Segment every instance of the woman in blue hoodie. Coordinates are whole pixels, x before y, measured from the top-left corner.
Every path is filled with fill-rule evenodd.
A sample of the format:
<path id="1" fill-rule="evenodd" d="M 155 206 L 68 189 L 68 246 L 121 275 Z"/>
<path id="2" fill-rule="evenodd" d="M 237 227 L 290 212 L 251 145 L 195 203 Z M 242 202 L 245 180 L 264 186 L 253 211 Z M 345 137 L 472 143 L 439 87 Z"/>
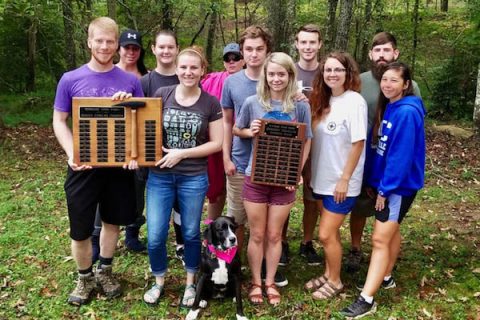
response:
<path id="1" fill-rule="evenodd" d="M 425 157 L 425 145 L 424 118 L 426 113 L 422 100 L 413 94 L 412 80 L 408 66 L 399 62 L 394 62 L 387 67 L 381 79 L 380 85 L 381 91 L 377 108 L 376 121 L 372 134 L 372 143 L 376 143 L 376 153 L 370 157 L 371 163 L 371 169 L 368 179 L 368 183 L 372 188 L 369 193 L 376 198 L 375 213 L 376 220 L 372 237 L 372 253 L 366 281 L 359 298 L 349 306 L 341 311 L 343 315 L 354 319 L 375 312 L 376 306 L 373 297 L 379 288 L 392 288 L 396 286 L 391 274 L 400 250 L 401 237 L 399 227 L 415 198 L 417 191 L 423 187 L 424 181 Z"/>

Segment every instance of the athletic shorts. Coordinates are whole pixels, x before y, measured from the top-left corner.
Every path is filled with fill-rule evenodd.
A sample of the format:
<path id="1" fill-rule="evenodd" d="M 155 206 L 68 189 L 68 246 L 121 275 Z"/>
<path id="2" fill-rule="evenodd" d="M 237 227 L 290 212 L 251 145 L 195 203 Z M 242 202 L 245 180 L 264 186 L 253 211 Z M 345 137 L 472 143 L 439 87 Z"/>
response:
<path id="1" fill-rule="evenodd" d="M 245 175 L 237 172 L 232 176 L 227 176 L 227 216 L 233 217 L 238 225 L 245 225 L 247 222 L 247 218 L 243 202 L 242 195 Z"/>
<path id="2" fill-rule="evenodd" d="M 381 222 L 392 221 L 397 222 L 400 224 L 406 215 L 410 208 L 416 196 L 416 193 L 410 196 L 403 196 L 395 194 L 391 194 L 385 201 L 385 208 L 381 211 L 375 211 L 375 219 Z"/>
<path id="3" fill-rule="evenodd" d="M 376 198 L 370 198 L 367 193 L 365 188 L 362 187 L 361 193 L 360 194 L 357 198 L 357 200 L 352 210 L 352 215 L 367 217 L 370 217 L 375 215 L 375 210 Z"/>
<path id="4" fill-rule="evenodd" d="M 307 185 L 304 180 L 303 187 L 303 199 L 307 200 L 308 201 L 316 201 L 316 200 L 313 195 L 313 189 L 308 185 Z"/>
<path id="5" fill-rule="evenodd" d="M 283 187 L 266 185 L 254 183 L 251 180 L 250 176 L 246 176 L 242 196 L 245 201 L 257 203 L 265 203 L 269 205 L 287 205 L 292 203 L 295 201 L 295 197 L 296 191 L 290 191 Z"/>
<path id="6" fill-rule="evenodd" d="M 95 214 L 98 205 L 102 221 L 114 225 L 128 225 L 134 223 L 137 216 L 136 207 L 136 197 L 134 179 L 135 172 L 118 168 L 98 168 L 82 171 L 73 171 L 69 166 L 64 187 L 66 194 L 70 227 L 70 237 L 74 240 L 80 241 L 88 239 L 91 235 L 94 229 Z"/>
<path id="7" fill-rule="evenodd" d="M 225 194 L 226 190 L 226 185 L 224 168 L 223 161 L 223 155 L 222 151 L 215 153 L 208 156 L 208 171 L 209 186 L 206 195 L 210 203 L 215 203 L 219 197 Z"/>
<path id="8" fill-rule="evenodd" d="M 346 197 L 346 199 L 342 202 L 337 204 L 334 200 L 334 197 L 331 195 L 322 195 L 314 193 L 313 192 L 313 197 L 317 200 L 322 200 L 322 204 L 325 209 L 333 213 L 343 214 L 345 215 L 352 211 L 353 208 L 355 204 L 357 197 Z"/>

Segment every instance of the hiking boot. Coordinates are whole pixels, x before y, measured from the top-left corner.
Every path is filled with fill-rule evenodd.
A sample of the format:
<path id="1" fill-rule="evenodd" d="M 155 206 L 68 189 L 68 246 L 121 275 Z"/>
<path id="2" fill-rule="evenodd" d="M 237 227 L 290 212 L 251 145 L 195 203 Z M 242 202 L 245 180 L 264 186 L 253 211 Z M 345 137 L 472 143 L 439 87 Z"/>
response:
<path id="1" fill-rule="evenodd" d="M 351 272 L 355 272 L 359 270 L 361 266 L 361 264 L 363 260 L 363 255 L 361 250 L 354 249 L 350 249 L 349 253 L 346 259 L 347 260 L 345 264 L 346 268 L 347 271 Z"/>
<path id="2" fill-rule="evenodd" d="M 314 249 L 312 241 L 308 241 L 307 243 L 301 243 L 300 246 L 299 251 L 299 255 L 307 259 L 307 264 L 313 266 L 320 265 L 322 260 L 321 258 Z"/>
<path id="3" fill-rule="evenodd" d="M 122 293 L 122 289 L 120 284 L 113 275 L 112 270 L 112 266 L 100 265 L 95 271 L 95 278 L 97 283 L 102 289 L 105 295 L 109 298 L 113 298 L 118 296 Z"/>
<path id="4" fill-rule="evenodd" d="M 85 275 L 79 274 L 78 276 L 77 283 L 75 288 L 69 296 L 68 299 L 68 303 L 79 306 L 87 303 L 90 299 L 90 298 L 96 287 L 96 284 L 94 276 L 92 273 Z"/>
<path id="5" fill-rule="evenodd" d="M 139 240 L 139 227 L 135 226 L 127 226 L 125 229 L 125 244 L 127 248 L 128 249 L 134 252 L 142 252 L 146 250 L 146 246 Z"/>
<path id="6" fill-rule="evenodd" d="M 288 285 L 288 280 L 278 269 L 274 277 L 274 282 L 277 287 L 284 287 Z M 261 273 L 261 280 L 264 281 L 265 281 L 266 277 L 266 265 L 265 260 L 264 258 L 262 262 Z"/>
<path id="7" fill-rule="evenodd" d="M 100 252 L 99 239 L 99 235 L 93 235 L 91 236 L 92 250 L 92 264 L 95 264 L 99 259 Z"/>
<path id="8" fill-rule="evenodd" d="M 385 290 L 391 289 L 396 287 L 396 284 L 393 277 L 389 277 L 391 278 L 388 280 L 383 280 L 381 286 L 382 289 L 387 289 Z M 363 290 L 364 286 L 364 284 L 357 284 L 356 287 L 359 290 Z"/>
<path id="9" fill-rule="evenodd" d="M 365 300 L 362 296 L 358 296 L 360 297 L 353 303 L 349 306 L 341 310 L 340 313 L 346 317 L 348 319 L 358 319 L 376 312 L 377 305 L 375 301 L 374 302 L 373 300 L 371 304 L 365 301 Z"/>
<path id="10" fill-rule="evenodd" d="M 288 264 L 289 260 L 289 246 L 287 242 L 283 242 L 282 240 L 282 249 L 281 256 L 279 262 L 279 266 L 285 266 Z"/>

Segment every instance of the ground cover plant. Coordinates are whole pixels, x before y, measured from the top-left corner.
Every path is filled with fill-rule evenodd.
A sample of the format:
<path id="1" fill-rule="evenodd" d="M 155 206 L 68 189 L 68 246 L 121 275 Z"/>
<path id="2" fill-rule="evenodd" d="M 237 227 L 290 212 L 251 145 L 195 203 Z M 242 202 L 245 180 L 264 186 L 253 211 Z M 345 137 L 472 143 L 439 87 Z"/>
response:
<path id="1" fill-rule="evenodd" d="M 172 257 L 166 287 L 166 295 L 155 308 L 142 303 L 143 293 L 152 281 L 148 271 L 148 256 L 129 253 L 120 239 L 115 259 L 115 269 L 124 287 L 124 294 L 116 300 L 106 300 L 101 296 L 96 296 L 90 304 L 78 308 L 66 304 L 67 295 L 73 288 L 76 273 L 74 263 L 70 255 L 67 215 L 63 187 L 66 165 L 65 157 L 55 139 L 51 128 L 34 125 L 21 125 L 15 128 L 1 129 L 0 140 L 0 275 L 0 319 L 178 319 L 186 316 L 186 312 L 178 309 L 179 299 L 183 292 L 183 271 L 179 261 Z M 480 309 L 480 140 L 477 136 L 462 140 L 428 129 L 427 185 L 419 194 L 409 215 L 402 225 L 403 250 L 395 271 L 397 288 L 387 291 L 380 291 L 376 298 L 380 305 L 376 314 L 368 319 L 479 319 Z M 338 298 L 325 302 L 314 301 L 302 288 L 307 280 L 323 271 L 323 266 L 308 267 L 297 254 L 301 235 L 302 204 L 299 200 L 293 210 L 289 230 L 291 262 L 284 270 L 289 280 L 289 285 L 282 291 L 282 304 L 275 309 L 267 305 L 254 306 L 246 301 L 248 272 L 244 272 L 244 287 L 243 294 L 246 314 L 252 319 L 339 319 L 337 311 L 350 303 L 358 294 L 355 284 L 364 280 L 367 264 L 357 274 L 341 273 L 346 289 Z M 202 319 L 234 319 L 235 306 L 231 301 L 213 302 L 201 313 Z M 344 249 L 349 250 L 348 222 L 341 229 Z M 370 252 L 371 219 L 369 220 L 364 248 L 364 252 Z"/>

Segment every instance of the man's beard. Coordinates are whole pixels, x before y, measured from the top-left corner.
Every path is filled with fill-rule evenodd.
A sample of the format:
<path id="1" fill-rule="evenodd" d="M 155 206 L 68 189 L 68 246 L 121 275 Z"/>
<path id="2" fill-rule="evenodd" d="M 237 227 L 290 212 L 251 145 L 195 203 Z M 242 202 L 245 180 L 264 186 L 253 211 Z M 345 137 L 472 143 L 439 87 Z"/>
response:
<path id="1" fill-rule="evenodd" d="M 394 62 L 392 61 L 391 61 L 381 60 L 387 63 L 384 63 L 378 64 L 378 60 L 377 62 L 372 61 L 371 64 L 371 71 L 373 76 L 376 80 L 380 82 L 381 78 L 387 67 L 389 63 Z"/>

